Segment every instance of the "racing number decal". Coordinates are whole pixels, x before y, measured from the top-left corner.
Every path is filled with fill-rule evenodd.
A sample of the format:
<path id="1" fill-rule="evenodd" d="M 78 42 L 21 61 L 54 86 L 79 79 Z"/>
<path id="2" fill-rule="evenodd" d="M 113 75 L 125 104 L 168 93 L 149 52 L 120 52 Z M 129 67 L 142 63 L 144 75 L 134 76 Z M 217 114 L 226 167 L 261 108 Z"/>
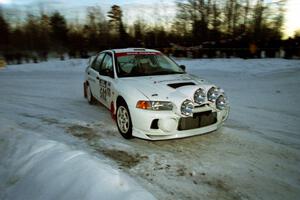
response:
<path id="1" fill-rule="evenodd" d="M 111 95 L 111 86 L 110 82 L 108 82 L 104 80 L 101 79 L 100 82 L 100 98 L 104 100 L 105 101 L 107 101 L 107 97 L 110 97 Z"/>
<path id="2" fill-rule="evenodd" d="M 107 81 L 101 79 L 100 82 L 100 98 L 106 101 L 106 95 Z"/>

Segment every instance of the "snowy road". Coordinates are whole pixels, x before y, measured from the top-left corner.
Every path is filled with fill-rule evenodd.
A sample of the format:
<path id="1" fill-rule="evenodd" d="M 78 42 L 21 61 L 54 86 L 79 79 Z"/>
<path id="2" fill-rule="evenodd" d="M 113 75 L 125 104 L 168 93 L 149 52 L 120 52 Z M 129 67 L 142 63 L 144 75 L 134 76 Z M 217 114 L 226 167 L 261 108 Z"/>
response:
<path id="1" fill-rule="evenodd" d="M 102 162 L 98 165 L 112 166 L 113 173 L 124 173 L 130 189 L 140 195 L 147 195 L 143 188 L 159 199 L 300 199 L 300 193 L 300 87 L 300 60 L 269 59 L 253 60 L 229 59 L 206 59 L 204 60 L 178 60 L 182 64 L 186 64 L 188 72 L 198 75 L 223 87 L 228 94 L 231 106 L 230 116 L 224 127 L 217 131 L 204 135 L 184 139 L 152 142 L 138 139 L 125 140 L 120 136 L 108 110 L 100 105 L 92 106 L 87 103 L 82 94 L 82 83 L 85 60 L 52 61 L 45 63 L 10 66 L 0 71 L 0 152 L 2 156 L 0 160 L 0 199 L 19 199 L 25 192 L 30 199 L 40 199 L 43 190 L 26 190 L 25 185 L 31 182 L 25 172 L 35 170 L 34 166 L 21 166 L 17 164 L 18 157 L 35 148 L 35 138 L 52 141 L 64 145 L 52 157 L 67 149 L 83 153 L 88 159 Z M 71 181 L 64 181 L 64 186 L 71 192 L 62 199 L 71 199 L 80 186 L 80 182 L 86 181 L 84 177 L 76 179 L 79 183 L 74 186 Z M 47 194 L 49 200 L 63 193 L 54 186 L 58 183 L 54 182 Z M 87 199 L 95 199 L 97 192 L 90 189 L 82 190 L 80 194 Z M 91 165 L 80 165 L 76 172 L 85 167 L 96 171 L 97 163 Z M 34 184 L 41 185 L 48 181 L 40 178 Z M 95 179 L 87 184 L 103 184 Z M 40 177 L 49 177 L 45 171 Z M 56 166 L 53 162 L 48 168 Z M 119 199 L 116 195 L 110 199 Z M 61 170 L 69 171 L 61 166 Z"/>

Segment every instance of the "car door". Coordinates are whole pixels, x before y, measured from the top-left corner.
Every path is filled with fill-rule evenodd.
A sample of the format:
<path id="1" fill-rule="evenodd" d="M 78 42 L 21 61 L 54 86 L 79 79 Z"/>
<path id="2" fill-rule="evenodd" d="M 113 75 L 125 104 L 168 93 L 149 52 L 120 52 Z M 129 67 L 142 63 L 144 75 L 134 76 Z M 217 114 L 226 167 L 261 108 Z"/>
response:
<path id="1" fill-rule="evenodd" d="M 105 53 L 100 53 L 94 60 L 89 68 L 87 72 L 88 76 L 88 79 L 90 86 L 91 91 L 94 97 L 99 101 L 100 99 L 100 79 L 99 72 L 103 58 L 105 55 Z"/>
<path id="2" fill-rule="evenodd" d="M 100 90 L 100 97 L 99 101 L 107 107 L 110 108 L 110 105 L 112 101 L 112 97 L 113 85 L 114 77 L 113 58 L 112 53 L 108 52 L 106 52 L 99 70 L 100 78 L 99 82 Z"/>

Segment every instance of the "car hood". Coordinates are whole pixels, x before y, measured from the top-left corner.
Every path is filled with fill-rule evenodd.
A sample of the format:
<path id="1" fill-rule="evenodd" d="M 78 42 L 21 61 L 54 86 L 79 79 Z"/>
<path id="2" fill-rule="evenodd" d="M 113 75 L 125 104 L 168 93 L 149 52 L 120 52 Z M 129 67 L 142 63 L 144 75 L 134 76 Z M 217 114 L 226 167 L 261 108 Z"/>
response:
<path id="1" fill-rule="evenodd" d="M 207 91 L 212 85 L 204 79 L 187 74 L 180 74 L 176 75 L 170 75 L 152 76 L 134 77 L 126 78 L 122 78 L 122 84 L 129 86 L 130 88 L 134 88 L 141 92 L 144 96 L 153 101 L 157 100 L 164 101 L 173 101 L 176 105 L 176 101 L 181 102 L 186 99 L 190 99 L 192 100 L 194 92 L 200 87 Z"/>

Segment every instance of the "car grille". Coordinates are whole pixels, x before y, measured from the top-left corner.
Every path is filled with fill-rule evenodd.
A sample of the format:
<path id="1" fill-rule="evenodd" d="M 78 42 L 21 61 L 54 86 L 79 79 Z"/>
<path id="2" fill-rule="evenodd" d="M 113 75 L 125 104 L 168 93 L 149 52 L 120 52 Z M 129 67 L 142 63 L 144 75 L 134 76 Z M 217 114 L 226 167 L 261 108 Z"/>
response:
<path id="1" fill-rule="evenodd" d="M 178 128 L 179 132 L 181 130 L 186 130 L 198 128 L 204 127 L 210 125 L 211 125 L 217 122 L 217 114 L 216 112 L 208 111 L 206 112 L 194 113 L 193 117 L 188 117 L 180 118 Z"/>

